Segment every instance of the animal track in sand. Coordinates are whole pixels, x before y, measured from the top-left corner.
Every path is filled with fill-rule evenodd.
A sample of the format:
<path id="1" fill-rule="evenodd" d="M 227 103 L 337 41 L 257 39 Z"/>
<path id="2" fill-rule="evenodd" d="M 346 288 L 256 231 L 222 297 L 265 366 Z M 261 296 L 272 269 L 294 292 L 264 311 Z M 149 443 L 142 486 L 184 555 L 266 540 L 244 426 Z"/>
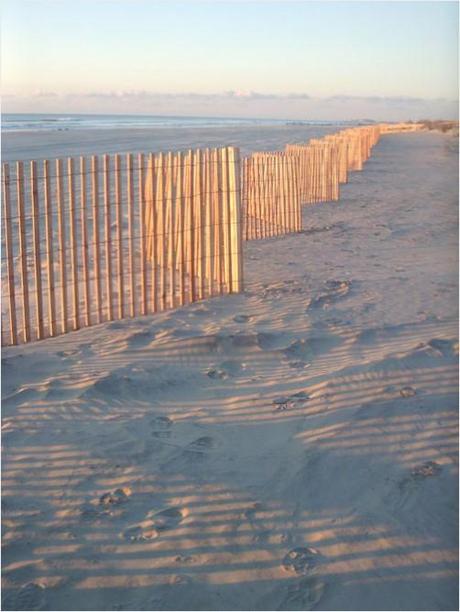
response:
<path id="1" fill-rule="evenodd" d="M 318 550 L 310 547 L 299 547 L 293 549 L 286 554 L 282 561 L 282 565 L 285 570 L 289 572 L 293 572 L 298 575 L 305 575 L 309 574 L 315 570 L 320 560 L 320 554 Z"/>
<path id="2" fill-rule="evenodd" d="M 2 610 L 8 610 L 20 611 L 25 610 L 43 610 L 45 606 L 45 587 L 38 583 L 31 582 L 21 586 L 19 590 L 6 596 L 2 603 Z"/>

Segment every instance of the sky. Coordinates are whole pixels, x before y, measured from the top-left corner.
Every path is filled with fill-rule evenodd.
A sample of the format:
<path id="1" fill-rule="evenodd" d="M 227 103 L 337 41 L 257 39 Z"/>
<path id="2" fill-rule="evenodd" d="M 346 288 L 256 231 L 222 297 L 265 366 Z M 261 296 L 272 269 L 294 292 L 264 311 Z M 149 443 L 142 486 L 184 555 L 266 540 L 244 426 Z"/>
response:
<path id="1" fill-rule="evenodd" d="M 340 1 L 278 1 L 110 0 L 2 0 L 2 74 L 3 112 L 100 113 L 153 114 L 301 119 L 354 119 L 399 120 L 423 118 L 455 118 L 458 113 L 458 2 Z"/>

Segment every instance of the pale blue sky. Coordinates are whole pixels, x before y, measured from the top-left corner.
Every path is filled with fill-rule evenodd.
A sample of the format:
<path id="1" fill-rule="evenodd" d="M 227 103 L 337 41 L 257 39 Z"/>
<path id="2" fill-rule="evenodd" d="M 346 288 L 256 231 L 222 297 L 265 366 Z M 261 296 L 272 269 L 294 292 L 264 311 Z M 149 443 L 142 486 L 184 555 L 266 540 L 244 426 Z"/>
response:
<path id="1" fill-rule="evenodd" d="M 223 2 L 120 0 L 3 0 L 2 39 L 4 111 L 83 112 L 123 112 L 234 115 L 319 118 L 326 113 L 361 116 L 384 112 L 397 113 L 417 112 L 441 116 L 455 113 L 458 90 L 457 63 L 458 27 L 458 6 L 456 2 Z"/>

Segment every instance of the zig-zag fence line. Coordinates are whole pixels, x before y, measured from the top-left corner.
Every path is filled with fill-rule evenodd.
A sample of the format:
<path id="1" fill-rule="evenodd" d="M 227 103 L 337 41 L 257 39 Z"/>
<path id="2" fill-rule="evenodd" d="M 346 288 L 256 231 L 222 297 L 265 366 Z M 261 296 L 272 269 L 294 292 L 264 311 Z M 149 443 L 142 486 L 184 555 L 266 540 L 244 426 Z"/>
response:
<path id="1" fill-rule="evenodd" d="M 381 134 L 416 130 L 416 124 L 387 125 L 383 124 L 346 129 L 305 144 L 287 144 L 284 151 L 254 153 L 240 161 L 238 148 L 228 147 L 177 152 L 85 157 L 3 164 L 2 301 L 2 345 L 15 345 L 59 335 L 103 322 L 151 314 L 210 297 L 243 290 L 243 240 L 262 239 L 302 230 L 301 205 L 339 200 L 340 184 L 347 183 L 349 171 L 361 170 Z"/>

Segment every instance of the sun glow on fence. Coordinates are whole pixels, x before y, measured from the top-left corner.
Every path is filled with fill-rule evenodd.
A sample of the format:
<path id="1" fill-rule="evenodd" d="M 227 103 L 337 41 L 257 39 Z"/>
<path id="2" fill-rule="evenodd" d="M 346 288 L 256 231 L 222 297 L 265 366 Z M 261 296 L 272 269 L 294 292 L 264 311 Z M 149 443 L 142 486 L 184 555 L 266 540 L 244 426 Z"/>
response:
<path id="1" fill-rule="evenodd" d="M 361 170 L 381 134 L 417 130 L 418 124 L 358 126 L 303 144 L 288 144 L 284 151 L 256 153 L 240 161 L 239 149 L 230 147 L 179 152 L 96 156 L 11 164 L 3 163 L 2 345 L 15 345 L 54 336 L 103 322 L 150 314 L 210 297 L 242 291 L 243 287 L 243 240 L 260 239 L 302 230 L 301 205 L 339 200 L 341 183 L 347 183 L 348 171 Z"/>

